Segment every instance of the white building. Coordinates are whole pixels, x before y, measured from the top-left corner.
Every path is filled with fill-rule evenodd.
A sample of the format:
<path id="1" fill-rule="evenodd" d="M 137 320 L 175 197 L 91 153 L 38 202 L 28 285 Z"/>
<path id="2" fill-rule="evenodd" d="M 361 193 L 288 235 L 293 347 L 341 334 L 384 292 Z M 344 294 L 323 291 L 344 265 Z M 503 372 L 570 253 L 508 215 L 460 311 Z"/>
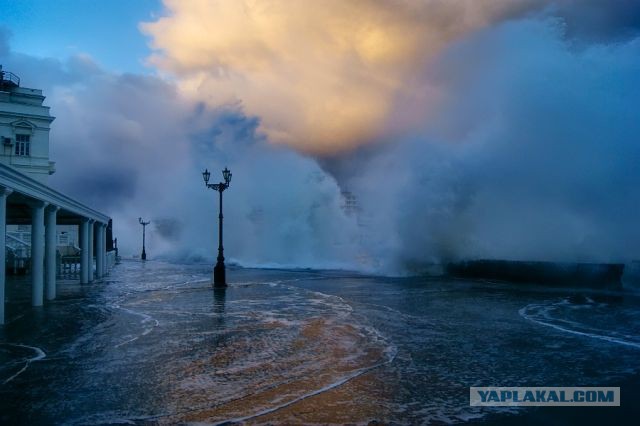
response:
<path id="1" fill-rule="evenodd" d="M 55 163 L 49 160 L 49 136 L 50 126 L 54 119 L 50 114 L 49 107 L 43 105 L 44 97 L 41 90 L 19 87 L 19 78 L 11 73 L 2 71 L 0 66 L 0 162 L 9 165 L 41 182 L 46 184 L 49 175 L 55 173 Z"/>
<path id="2" fill-rule="evenodd" d="M 49 176 L 55 172 L 55 163 L 49 160 L 49 138 L 50 126 L 55 118 L 50 115 L 50 107 L 42 105 L 45 99 L 41 90 L 19 87 L 20 80 L 15 74 L 4 72 L 0 65 L 0 134 L 0 162 L 10 166 L 39 181 L 46 184 Z M 8 224 L 6 233 L 11 239 L 8 244 L 18 246 L 31 243 L 31 225 Z M 58 225 L 56 238 L 58 246 L 78 246 L 77 227 L 72 225 Z"/>
<path id="3" fill-rule="evenodd" d="M 54 172 L 54 163 L 49 160 L 49 129 L 54 119 L 49 112 L 49 108 L 43 105 L 44 97 L 41 90 L 20 87 L 20 80 L 15 74 L 3 72 L 0 66 L 0 326 L 4 323 L 6 252 L 22 247 L 29 253 L 31 270 L 32 306 L 42 306 L 45 300 L 56 299 L 56 252 L 60 242 L 80 246 L 80 283 L 88 283 L 105 275 L 114 256 L 107 256 L 106 242 L 109 217 L 47 186 L 48 176 Z"/>

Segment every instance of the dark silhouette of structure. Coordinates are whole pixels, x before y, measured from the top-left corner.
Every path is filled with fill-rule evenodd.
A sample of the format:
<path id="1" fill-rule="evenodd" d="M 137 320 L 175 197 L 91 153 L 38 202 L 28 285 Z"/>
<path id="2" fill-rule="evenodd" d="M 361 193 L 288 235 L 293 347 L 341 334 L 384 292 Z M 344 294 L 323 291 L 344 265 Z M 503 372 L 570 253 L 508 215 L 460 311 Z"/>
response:
<path id="1" fill-rule="evenodd" d="M 107 225 L 106 234 L 106 248 L 107 252 L 114 250 L 113 228 L 113 226 L 112 219 L 110 219 Z"/>
<path id="2" fill-rule="evenodd" d="M 605 289 L 610 288 L 620 288 L 622 284 L 622 277 L 625 265 L 610 263 L 582 263 L 560 262 L 530 261 L 486 260 L 473 260 L 451 263 L 447 265 L 447 272 L 452 276 L 475 279 L 485 279 L 555 286 Z"/>
<path id="3" fill-rule="evenodd" d="M 210 172 L 206 169 L 202 174 L 206 187 L 219 192 L 219 242 L 217 262 L 214 268 L 214 272 L 213 283 L 214 287 L 227 287 L 223 251 L 223 225 L 222 194 L 229 186 L 232 174 L 226 167 L 222 172 L 224 181 L 217 184 L 209 184 Z"/>
<path id="4" fill-rule="evenodd" d="M 139 218 L 139 222 L 143 227 L 143 242 L 141 258 L 142 260 L 146 260 L 145 242 L 146 232 L 146 227 L 149 223 L 150 225 L 150 221 L 144 222 L 142 218 L 140 216 Z"/>

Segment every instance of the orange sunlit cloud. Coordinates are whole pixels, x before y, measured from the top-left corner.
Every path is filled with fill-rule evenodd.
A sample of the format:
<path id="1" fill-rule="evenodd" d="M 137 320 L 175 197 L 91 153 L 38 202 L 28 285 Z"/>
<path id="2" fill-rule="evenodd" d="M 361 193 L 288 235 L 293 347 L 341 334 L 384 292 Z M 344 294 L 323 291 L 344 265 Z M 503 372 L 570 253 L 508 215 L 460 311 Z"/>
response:
<path id="1" fill-rule="evenodd" d="M 414 87 L 426 87 L 419 79 L 423 68 L 444 45 L 459 36 L 526 7 L 532 0 L 494 0 L 483 2 L 472 0 L 364 0 L 360 1 L 326 0 L 322 1 L 258 0 L 229 1 L 219 0 L 165 0 L 166 14 L 155 22 L 142 24 L 142 30 L 150 36 L 155 53 L 149 60 L 152 64 L 175 75 L 182 90 L 191 97 L 212 105 L 240 102 L 246 113 L 260 117 L 262 130 L 272 142 L 286 144 L 302 151 L 317 154 L 329 154 L 351 149 L 386 135 L 399 123 L 389 124 L 389 115 L 408 117 L 402 126 L 409 125 L 417 111 L 426 112 L 437 93 L 421 93 Z M 404 103 L 407 114 L 398 114 Z"/>

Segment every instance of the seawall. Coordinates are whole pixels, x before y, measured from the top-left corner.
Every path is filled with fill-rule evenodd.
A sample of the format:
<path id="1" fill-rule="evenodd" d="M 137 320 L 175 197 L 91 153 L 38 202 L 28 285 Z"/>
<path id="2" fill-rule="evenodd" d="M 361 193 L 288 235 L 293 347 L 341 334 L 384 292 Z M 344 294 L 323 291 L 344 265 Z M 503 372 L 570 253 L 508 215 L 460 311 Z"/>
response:
<path id="1" fill-rule="evenodd" d="M 547 285 L 562 287 L 607 288 L 622 288 L 622 281 L 625 265 L 621 263 L 585 263 L 526 261 L 494 260 L 471 260 L 467 261 L 449 263 L 446 268 L 448 274 L 455 277 L 479 279 L 485 279 Z"/>

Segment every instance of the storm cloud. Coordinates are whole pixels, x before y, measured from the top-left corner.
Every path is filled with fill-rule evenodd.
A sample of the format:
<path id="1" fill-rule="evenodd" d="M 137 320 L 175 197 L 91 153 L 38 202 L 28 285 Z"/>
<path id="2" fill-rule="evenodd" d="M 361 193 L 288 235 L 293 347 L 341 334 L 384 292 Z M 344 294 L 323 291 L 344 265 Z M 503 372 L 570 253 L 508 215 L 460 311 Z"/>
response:
<path id="1" fill-rule="evenodd" d="M 284 0 L 254 1 L 188 1 L 166 0 L 165 15 L 154 22 L 142 24 L 143 31 L 151 36 L 156 53 L 149 59 L 151 63 L 177 76 L 182 90 L 195 98 L 215 105 L 232 100 L 241 102 L 247 113 L 261 117 L 260 130 L 266 133 L 272 142 L 287 144 L 303 152 L 322 155 L 339 153 L 386 138 L 397 137 L 408 130 L 413 131 L 438 108 L 444 94 L 428 77 L 430 67 L 450 44 L 507 21 L 532 17 L 543 20 L 552 17 L 558 18 L 568 36 L 585 38 L 590 41 L 635 34 L 640 25 L 640 7 L 634 1 L 514 0 L 370 0 L 353 2 L 340 0 L 291 2 Z"/>
<path id="2" fill-rule="evenodd" d="M 325 2 L 321 9 L 310 3 L 266 2 L 166 2 L 165 16 L 143 27 L 157 51 L 150 61 L 176 77 L 181 90 L 189 96 L 213 104 L 232 99 L 261 118 L 260 128 L 273 143 L 284 143 L 301 152 L 311 153 L 344 189 L 356 195 L 366 230 L 361 231 L 369 255 L 385 269 L 402 270 L 408 265 L 477 257 L 549 260 L 629 260 L 640 255 L 640 234 L 634 225 L 633 206 L 638 205 L 638 125 L 634 115 L 638 94 L 640 7 L 633 1 L 425 1 Z"/>

